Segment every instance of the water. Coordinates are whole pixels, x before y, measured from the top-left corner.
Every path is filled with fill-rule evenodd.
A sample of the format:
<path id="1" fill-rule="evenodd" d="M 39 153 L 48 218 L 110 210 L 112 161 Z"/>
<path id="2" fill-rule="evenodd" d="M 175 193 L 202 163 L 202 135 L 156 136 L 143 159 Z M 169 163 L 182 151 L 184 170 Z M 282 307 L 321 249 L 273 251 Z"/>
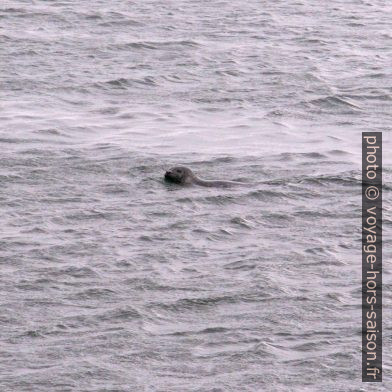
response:
<path id="1" fill-rule="evenodd" d="M 1 244 L 0 322 L 1 326 L 0 383 L 1 391 L 216 391 L 389 391 L 391 384 L 390 272 L 387 266 L 391 253 L 390 155 L 392 18 L 392 7 L 383 1 L 197 1 L 5 1 L 0 6 L 1 147 L 0 162 Z M 383 385 L 361 385 L 361 323 L 360 132 L 384 130 L 384 373 Z M 165 169 L 176 164 L 188 165 L 203 178 L 248 181 L 255 185 L 232 189 L 170 186 L 161 180 Z"/>

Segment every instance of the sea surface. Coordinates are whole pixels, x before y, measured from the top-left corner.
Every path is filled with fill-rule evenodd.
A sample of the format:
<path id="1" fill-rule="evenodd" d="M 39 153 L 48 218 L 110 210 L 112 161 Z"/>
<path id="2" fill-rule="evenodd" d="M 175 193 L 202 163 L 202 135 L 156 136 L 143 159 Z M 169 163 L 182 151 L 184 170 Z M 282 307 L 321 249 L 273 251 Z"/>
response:
<path id="1" fill-rule="evenodd" d="M 2 392 L 270 392 L 392 391 L 391 261 L 392 99 L 392 4 L 379 0 L 280 1 L 100 0 L 83 1 L 3 0 L 0 5 L 0 386 Z M 361 384 L 361 131 L 384 131 L 384 383 Z M 163 173 L 173 165 L 187 165 L 201 178 L 245 181 L 250 185 L 237 188 L 180 187 L 163 182 Z"/>

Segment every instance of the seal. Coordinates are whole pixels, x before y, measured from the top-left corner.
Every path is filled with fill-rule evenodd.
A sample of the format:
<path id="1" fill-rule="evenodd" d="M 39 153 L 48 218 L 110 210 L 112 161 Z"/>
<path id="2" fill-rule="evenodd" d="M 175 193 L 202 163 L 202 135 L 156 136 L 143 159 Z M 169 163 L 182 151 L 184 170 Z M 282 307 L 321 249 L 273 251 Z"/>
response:
<path id="1" fill-rule="evenodd" d="M 196 176 L 191 169 L 183 166 L 178 166 L 170 169 L 165 173 L 164 177 L 166 181 L 182 185 L 191 185 L 193 184 L 201 186 L 210 187 L 229 187 L 239 185 L 248 185 L 245 183 L 235 181 L 213 180 L 207 180 L 201 179 Z"/>

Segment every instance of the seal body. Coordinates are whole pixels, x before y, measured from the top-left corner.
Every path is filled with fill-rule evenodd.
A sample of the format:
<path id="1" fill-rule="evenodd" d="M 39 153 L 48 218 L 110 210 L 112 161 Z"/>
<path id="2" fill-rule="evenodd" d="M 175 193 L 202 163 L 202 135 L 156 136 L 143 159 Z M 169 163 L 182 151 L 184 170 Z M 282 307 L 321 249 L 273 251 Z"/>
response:
<path id="1" fill-rule="evenodd" d="M 198 178 L 189 168 L 182 166 L 178 166 L 170 169 L 166 172 L 164 177 L 166 181 L 182 185 L 189 185 L 193 184 L 201 186 L 210 187 L 229 187 L 239 185 L 246 185 L 245 183 L 233 181 L 215 180 L 206 180 Z"/>

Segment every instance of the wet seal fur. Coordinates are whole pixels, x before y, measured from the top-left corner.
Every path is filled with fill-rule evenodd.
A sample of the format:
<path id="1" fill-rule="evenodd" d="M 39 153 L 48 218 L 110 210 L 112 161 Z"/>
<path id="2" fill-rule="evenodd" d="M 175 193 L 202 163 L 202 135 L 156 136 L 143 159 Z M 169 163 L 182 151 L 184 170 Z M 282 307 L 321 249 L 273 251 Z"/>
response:
<path id="1" fill-rule="evenodd" d="M 182 185 L 190 185 L 194 184 L 196 185 L 208 187 L 229 187 L 239 185 L 249 185 L 241 182 L 234 181 L 214 180 L 206 180 L 198 178 L 189 168 L 182 166 L 170 168 L 165 174 L 164 177 L 166 181 Z"/>

